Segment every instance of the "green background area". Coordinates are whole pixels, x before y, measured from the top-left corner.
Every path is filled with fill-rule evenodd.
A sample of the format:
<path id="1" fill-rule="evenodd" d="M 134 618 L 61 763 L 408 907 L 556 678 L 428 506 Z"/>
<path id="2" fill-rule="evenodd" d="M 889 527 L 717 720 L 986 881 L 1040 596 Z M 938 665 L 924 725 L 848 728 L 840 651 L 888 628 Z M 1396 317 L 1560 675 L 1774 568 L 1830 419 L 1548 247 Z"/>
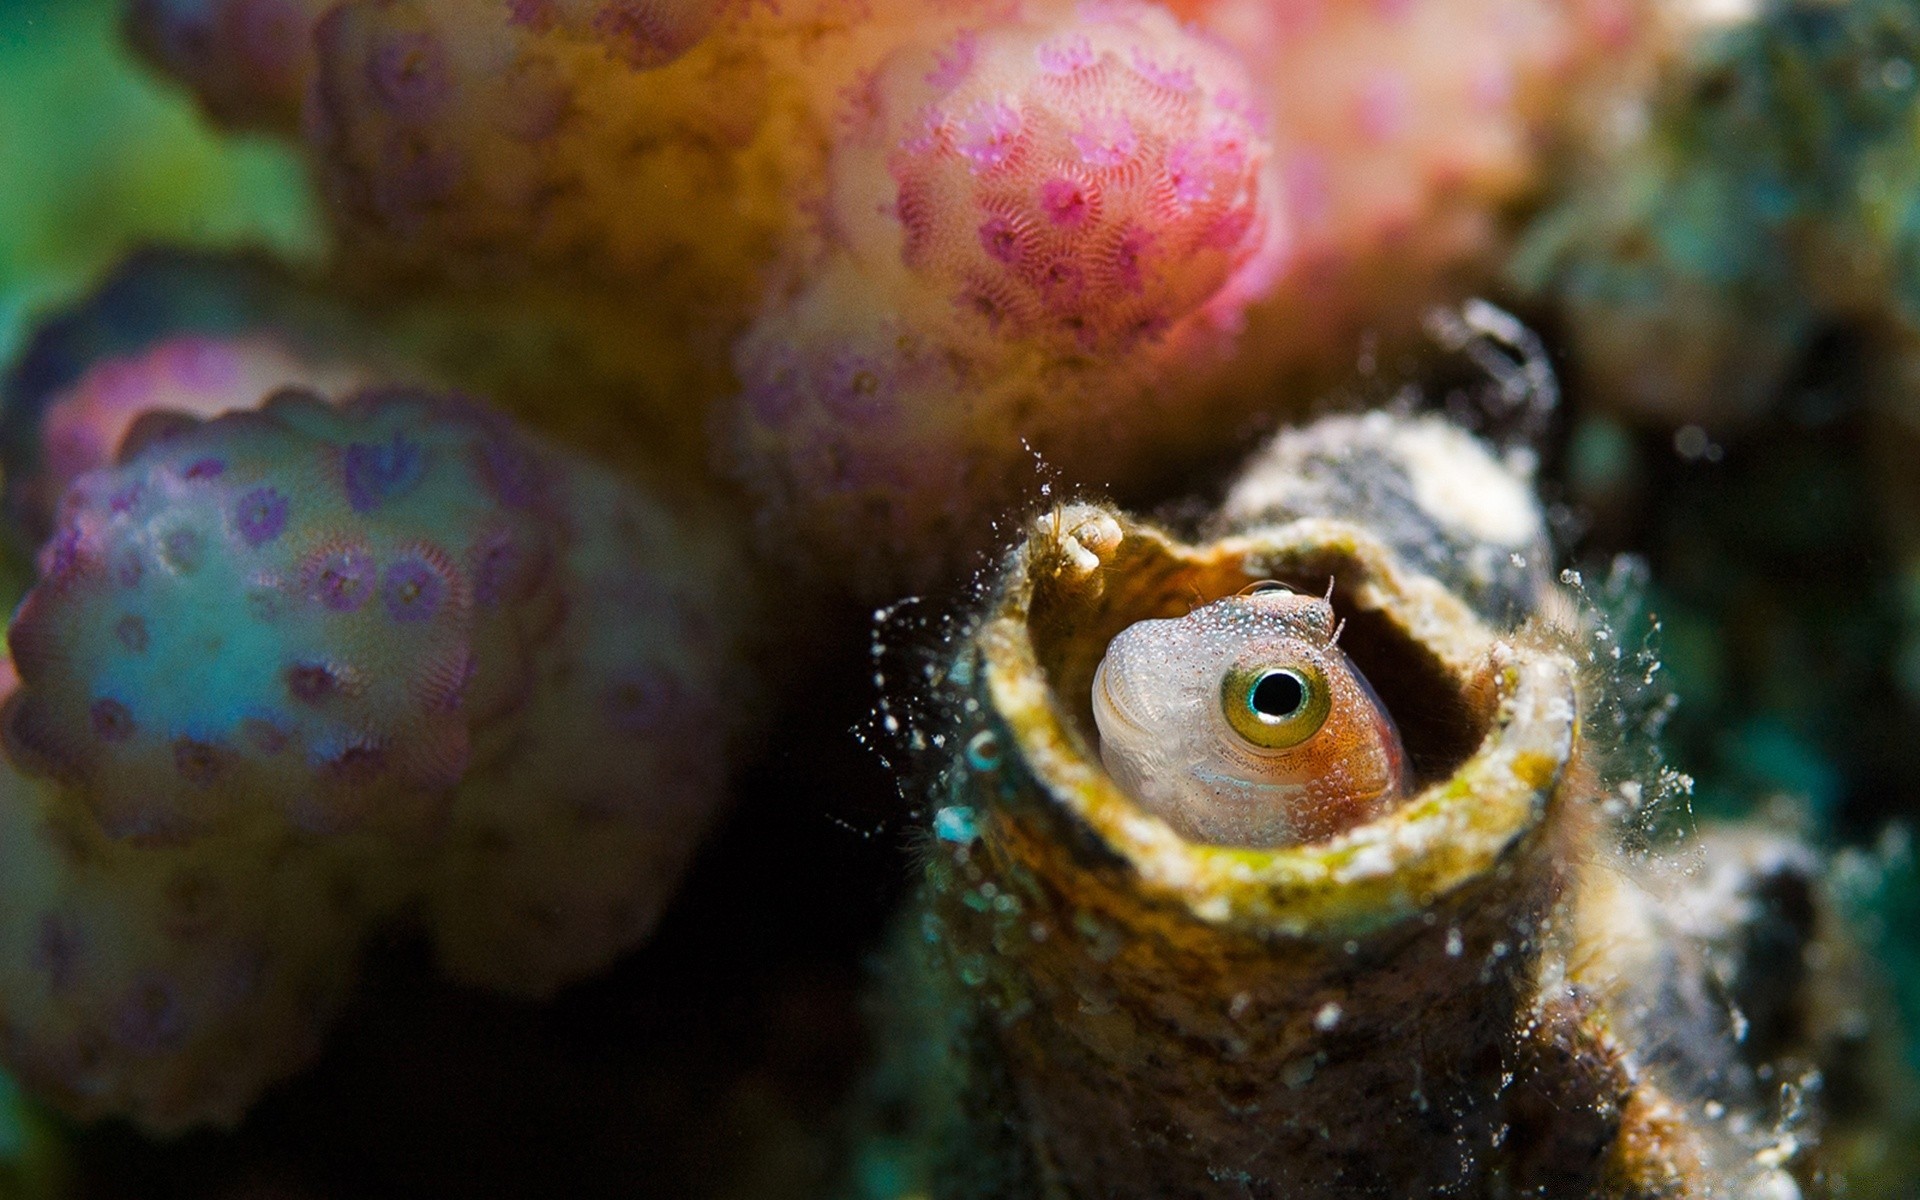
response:
<path id="1" fill-rule="evenodd" d="M 262 246 L 302 259 L 318 256 L 323 242 L 298 162 L 285 148 L 256 137 L 225 137 L 204 122 L 184 94 L 147 73 L 121 44 L 116 0 L 0 0 L 0 359 L 9 355 L 32 314 L 77 293 L 132 246 L 153 240 L 193 246 Z"/>

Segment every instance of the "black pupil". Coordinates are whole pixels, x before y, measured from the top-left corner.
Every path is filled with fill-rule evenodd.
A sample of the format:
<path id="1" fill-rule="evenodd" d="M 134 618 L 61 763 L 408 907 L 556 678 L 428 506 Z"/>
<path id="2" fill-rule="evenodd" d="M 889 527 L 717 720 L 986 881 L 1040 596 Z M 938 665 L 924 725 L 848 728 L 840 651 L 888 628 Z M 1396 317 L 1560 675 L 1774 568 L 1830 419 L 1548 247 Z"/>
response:
<path id="1" fill-rule="evenodd" d="M 1273 672 L 1262 677 L 1253 688 L 1250 699 L 1253 710 L 1263 716 L 1278 718 L 1290 716 L 1300 708 L 1305 699 L 1305 687 L 1300 679 L 1288 672 Z"/>

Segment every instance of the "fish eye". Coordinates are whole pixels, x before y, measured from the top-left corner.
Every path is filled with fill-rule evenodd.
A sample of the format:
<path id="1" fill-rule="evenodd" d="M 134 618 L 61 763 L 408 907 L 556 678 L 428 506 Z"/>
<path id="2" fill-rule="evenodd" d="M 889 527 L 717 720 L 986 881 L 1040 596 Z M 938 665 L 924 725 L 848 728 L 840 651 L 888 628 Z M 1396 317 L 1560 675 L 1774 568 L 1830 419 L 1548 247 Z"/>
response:
<path id="1" fill-rule="evenodd" d="M 1279 581 L 1268 579 L 1249 584 L 1238 592 L 1235 596 L 1246 597 L 1273 593 L 1292 594 L 1297 594 L 1293 588 Z"/>
<path id="2" fill-rule="evenodd" d="M 1301 744 L 1320 730 L 1329 715 L 1331 697 L 1324 674 L 1316 667 L 1304 664 L 1238 666 L 1227 673 L 1222 686 L 1222 707 L 1230 727 L 1244 740 L 1261 749 L 1285 749 Z"/>

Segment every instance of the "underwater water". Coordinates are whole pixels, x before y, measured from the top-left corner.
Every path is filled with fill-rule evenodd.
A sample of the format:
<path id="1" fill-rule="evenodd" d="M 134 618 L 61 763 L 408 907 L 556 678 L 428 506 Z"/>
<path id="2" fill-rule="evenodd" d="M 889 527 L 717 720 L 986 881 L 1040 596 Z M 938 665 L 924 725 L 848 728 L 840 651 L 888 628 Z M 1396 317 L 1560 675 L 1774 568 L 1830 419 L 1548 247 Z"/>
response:
<path id="1" fill-rule="evenodd" d="M 0 764 L 0 1197 L 839 1196 L 1900 1196 L 1920 1190 L 1920 859 L 1920 532 L 1917 292 L 1920 6 L 1901 0 L 1670 6 L 1621 0 L 942 0 L 8 0 L 0 6 L 0 545 L 10 620 Z M 1264 579 L 1317 599 L 1306 642 L 1183 649 L 1156 684 L 1181 735 L 1134 728 L 1147 762 L 1120 767 L 1104 658 L 1126 630 L 1232 606 Z M 1206 747 L 1181 811 L 1294 792 L 1279 816 L 1170 817 L 1150 800 L 1180 744 Z"/>

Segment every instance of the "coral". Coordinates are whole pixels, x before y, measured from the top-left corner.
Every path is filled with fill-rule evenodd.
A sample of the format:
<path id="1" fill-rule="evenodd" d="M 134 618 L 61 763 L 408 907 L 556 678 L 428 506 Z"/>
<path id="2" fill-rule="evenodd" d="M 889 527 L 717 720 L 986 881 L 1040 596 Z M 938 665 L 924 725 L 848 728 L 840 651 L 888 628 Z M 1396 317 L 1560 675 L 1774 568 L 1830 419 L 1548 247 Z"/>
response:
<path id="1" fill-rule="evenodd" d="M 1259 194 L 1264 154 L 1248 82 L 1224 55 L 1187 35 L 1156 9 L 1113 6 L 1068 22 L 1000 23 L 983 32 L 964 30 L 931 53 L 898 53 L 882 68 L 844 141 L 884 151 L 884 176 L 848 147 L 836 171 L 834 219 L 882 273 L 894 256 L 928 297 L 926 309 L 955 308 L 1001 337 L 1099 357 L 1116 356 L 1165 331 L 1215 296 L 1258 245 L 1266 216 Z M 888 180 L 881 198 L 894 219 L 862 246 L 877 180 Z"/>
<path id="2" fill-rule="evenodd" d="M 258 258 L 148 249 L 121 262 L 84 301 L 43 320 L 6 374 L 0 406 L 0 466 L 4 466 L 6 518 L 16 541 L 29 554 L 50 534 L 55 507 L 69 484 L 82 472 L 112 463 L 125 434 L 142 411 L 161 410 L 206 417 L 254 405 L 281 386 L 299 386 L 334 395 L 372 381 L 424 383 L 434 374 L 396 355 L 391 345 L 372 335 L 365 319 L 301 286 L 289 272 Z"/>
<path id="3" fill-rule="evenodd" d="M 81 792 L 112 835 L 179 836 L 276 807 L 296 827 L 317 831 L 356 827 L 373 816 L 389 831 L 423 831 L 447 791 L 467 773 L 477 737 L 525 700 L 532 643 L 553 619 L 556 550 L 545 465 L 527 444 L 483 414 L 419 395 L 363 393 L 337 409 L 309 394 L 280 392 L 259 409 L 169 431 L 167 418 L 150 416 L 135 432 L 127 465 L 86 476 L 69 491 L 40 562 L 41 580 L 22 605 L 8 636 L 23 683 L 7 714 L 11 753 Z"/>
<path id="4" fill-rule="evenodd" d="M 1655 22 L 1632 7 L 1422 3 L 1417 5 L 1213 6 L 1192 13 L 1209 36 L 1147 6 L 1027 7 L 997 21 L 895 53 L 855 96 L 831 157 L 829 255 L 798 293 L 775 297 L 734 349 L 744 390 L 732 413 L 732 468 L 783 531 L 796 526 L 806 553 L 877 591 L 883 580 L 918 586 L 955 570 L 926 546 L 981 547 L 987 517 L 1034 490 L 1033 452 L 1069 479 L 1122 484 L 1220 450 L 1254 410 L 1272 407 L 1275 376 L 1355 349 L 1362 327 L 1394 329 L 1444 290 L 1447 276 L 1491 259 L 1502 242 L 1494 212 L 1540 186 L 1544 142 L 1573 122 L 1569 95 L 1604 96 L 1599 82 L 1659 40 Z M 1441 36 L 1469 44 L 1468 71 L 1431 51 Z"/>
<path id="5" fill-rule="evenodd" d="M 1870 398 L 1883 495 L 1869 512 L 1844 473 L 1762 475 L 1750 541 L 1720 511 L 1661 515 L 1680 583 L 1716 575 L 1713 616 L 1756 651 L 1725 684 L 1850 731 L 1811 745 L 1703 718 L 1747 777 L 1802 786 L 1821 818 L 1915 777 L 1837 749 L 1900 739 L 1900 716 L 1842 660 L 1892 660 L 1863 527 L 1920 525 L 1899 502 L 1915 418 L 1914 19 L 1907 0 L 1673 6 L 1638 0 L 122 0 L 136 47 L 225 127 L 268 132 L 304 154 L 332 239 L 311 275 L 147 254 L 31 345 L 0 407 L 9 549 L 37 550 L 0 696 L 0 1061 L 65 1109 L 164 1131 L 227 1122 L 317 1051 L 373 938 L 415 937 L 455 982 L 540 999 L 646 939 L 719 807 L 776 663 L 812 654 L 823 595 L 947 594 L 997 538 L 1020 537 L 940 660 L 873 667 L 887 771 L 912 758 L 904 809 L 835 810 L 805 740 L 856 692 L 817 675 L 744 791 L 761 804 L 693 899 L 714 903 L 640 972 L 652 1003 L 592 1005 L 660 1034 L 592 1064 L 599 1091 L 662 1114 L 651 1140 L 711 1193 L 801 1191 L 829 1157 L 805 1145 L 866 1043 L 816 1048 L 821 995 L 847 1001 L 865 930 L 835 930 L 833 971 L 777 940 L 825 921 L 791 884 L 855 893 L 796 830 L 810 820 L 875 847 L 907 819 L 920 886 L 898 925 L 853 1191 L 870 1197 L 1520 1195 L 1631 1198 L 1910 1192 L 1913 1094 L 1886 1040 L 1872 966 L 1836 921 L 1814 837 L 1745 825 L 1666 845 L 1690 785 L 1654 749 L 1670 704 L 1604 611 L 1642 603 L 1625 564 L 1596 600 L 1554 554 L 1584 536 L 1578 506 L 1540 505 L 1532 474 L 1589 459 L 1591 423 L 1559 440 L 1547 345 L 1489 306 L 1440 307 L 1507 276 L 1551 308 L 1580 376 L 1569 395 L 1679 424 L 1765 421 L 1784 381 L 1835 356 L 1863 375 L 1795 411 Z M 1405 410 L 1327 419 L 1275 441 L 1225 492 L 1132 518 L 1316 400 L 1332 375 L 1377 398 L 1420 316 L 1496 380 L 1445 398 L 1506 448 Z M 724 486 L 748 500 L 786 612 L 770 613 Z M 460 1051 L 525 1094 L 559 1094 L 503 1044 Z M 725 1055 L 657 1018 L 701 1010 Z M 1775 547 L 1773 588 L 1737 570 L 1755 547 Z M 905 602 L 875 620 L 940 626 Z M 1717 462 L 1698 428 L 1673 447 Z M 765 919 L 770 874 L 790 910 Z"/>
<path id="6" fill-rule="evenodd" d="M 347 994 L 366 916 L 349 859 L 285 839 L 145 848 L 104 838 L 85 813 L 50 789 L 7 768 L 0 771 L 0 821 L 7 849 L 0 859 L 0 891 L 8 916 L 0 925 L 0 1053 L 28 1086 L 79 1116 L 129 1115 L 158 1130 L 236 1121 L 264 1086 L 306 1063 Z"/>
<path id="7" fill-rule="evenodd" d="M 4 706 L 9 770 L 5 819 L 19 823 L 13 923 L 0 922 L 0 957 L 28 981 L 6 991 L 7 1060 L 77 1113 L 123 1112 L 158 1130 L 237 1118 L 259 1089 L 309 1058 L 350 980 L 359 942 L 417 902 L 452 974 L 516 993 L 541 994 L 599 969 L 647 935 L 723 795 L 729 745 L 750 719 L 759 690 L 740 670 L 757 595 L 723 511 L 682 482 L 654 476 L 640 486 L 558 453 L 475 401 L 406 387 L 347 388 L 335 402 L 290 384 L 316 371 L 263 341 L 182 336 L 95 364 L 36 424 L 43 473 L 76 471 L 8 638 L 19 677 Z M 35 963 L 42 929 L 57 932 L 68 984 Z"/>
<path id="8" fill-rule="evenodd" d="M 131 0 L 127 23 L 134 44 L 159 68 L 190 82 L 209 114 L 222 123 L 290 132 L 297 128 L 301 104 L 312 73 L 311 39 L 317 23 L 336 0 Z"/>
<path id="9" fill-rule="evenodd" d="M 752 725 L 766 689 L 742 655 L 747 628 L 760 617 L 756 584 L 741 563 L 735 534 L 715 515 L 667 509 L 611 476 L 575 466 L 569 486 L 569 545 L 562 564 L 568 601 L 548 646 L 535 662 L 531 695 L 510 753 L 464 782 L 453 801 L 452 824 L 427 886 L 434 935 L 450 973 L 503 990 L 537 995 L 594 972 L 651 931 L 723 796 L 737 733 Z"/>
<path id="10" fill-rule="evenodd" d="M 928 581 L 984 535 L 988 518 L 1020 494 L 1035 450 L 1082 478 L 1115 469 L 1190 421 L 1192 391 L 1179 372 L 1226 350 L 1229 330 L 1283 235 L 1249 81 L 1234 60 L 1147 5 L 1113 5 L 1061 14 L 1036 5 L 998 23 L 896 50 L 851 103 L 828 177 L 834 248 L 801 291 L 768 306 L 735 349 L 744 391 L 733 408 L 730 468 L 814 556 L 843 561 L 853 578 Z"/>
<path id="11" fill-rule="evenodd" d="M 42 535 L 50 528 L 54 507 L 79 475 L 111 464 L 124 438 L 141 415 L 153 411 L 205 418 L 255 406 L 260 398 L 284 387 L 300 387 L 326 396 L 354 390 L 365 376 L 348 365 L 313 363 L 270 336 L 225 339 L 189 334 L 165 340 L 137 355 L 103 361 L 45 406 L 35 444 L 40 460 L 7 475 L 11 518 Z"/>
<path id="12" fill-rule="evenodd" d="M 1917 101 L 1909 61 L 1920 46 L 1920 33 L 1905 5 L 1865 0 L 1845 5 L 1794 3 L 1760 6 L 1751 16 L 1698 36 L 1664 73 L 1639 131 L 1585 164 L 1568 181 L 1556 208 L 1538 218 L 1512 270 L 1521 283 L 1566 307 L 1575 366 L 1609 403 L 1663 422 L 1732 429 L 1761 416 L 1818 337 L 1843 325 L 1883 338 L 1913 324 L 1904 179 L 1912 175 L 1911 132 Z M 1646 353 L 1647 338 L 1657 339 L 1661 353 Z"/>
<path id="13" fill-rule="evenodd" d="M 1198 20 L 1245 54 L 1274 114 L 1274 142 L 1303 271 L 1324 289 L 1347 286 L 1325 275 L 1380 261 L 1411 277 L 1484 258 L 1500 237 L 1495 212 L 1540 186 L 1545 152 L 1556 138 L 1587 137 L 1667 35 L 1652 8 L 1623 0 L 1573 0 L 1545 5 L 1522 0 L 1410 0 L 1381 4 L 1348 1 L 1276 4 L 1212 0 L 1190 6 Z"/>
<path id="14" fill-rule="evenodd" d="M 767 543 L 831 582 L 869 596 L 950 576 L 990 540 L 989 517 L 1033 491 L 1035 452 L 1070 480 L 1135 486 L 1222 452 L 1271 400 L 1274 375 L 1347 360 L 1364 329 L 1403 329 L 1424 303 L 1485 269 L 1503 242 L 1500 212 L 1537 189 L 1551 144 L 1577 135 L 1665 34 L 1660 22 L 1625 0 L 1421 0 L 1418 4 L 1275 6 L 1226 0 L 1169 10 L 1143 3 L 794 4 L 532 2 L 478 6 L 459 0 L 348 0 L 317 24 L 304 141 L 341 235 L 343 273 L 376 286 L 498 297 L 528 319 L 582 331 L 610 314 L 648 336 L 593 335 L 595 368 L 624 380 L 595 403 L 665 411 L 667 425 L 698 426 L 716 404 L 714 457 L 757 498 Z"/>
<path id="15" fill-rule="evenodd" d="M 796 41 L 819 15 L 810 4 L 782 17 L 757 7 L 739 10 L 723 32 L 671 63 L 640 66 L 632 60 L 652 15 L 673 18 L 664 5 L 600 6 L 603 14 L 629 9 L 632 22 L 582 20 L 584 6 L 572 4 L 475 5 L 465 0 L 411 0 L 397 4 L 348 3 L 336 6 L 315 32 L 315 79 L 305 136 L 351 265 L 382 277 L 408 274 L 494 286 L 530 275 L 614 286 L 613 302 L 661 320 L 740 305 L 797 218 L 796 200 L 819 163 L 819 138 L 806 95 L 831 83 L 830 62 L 808 64 L 826 75 L 817 84 L 800 77 Z M 725 197 L 727 220 L 713 220 L 712 197 Z"/>

